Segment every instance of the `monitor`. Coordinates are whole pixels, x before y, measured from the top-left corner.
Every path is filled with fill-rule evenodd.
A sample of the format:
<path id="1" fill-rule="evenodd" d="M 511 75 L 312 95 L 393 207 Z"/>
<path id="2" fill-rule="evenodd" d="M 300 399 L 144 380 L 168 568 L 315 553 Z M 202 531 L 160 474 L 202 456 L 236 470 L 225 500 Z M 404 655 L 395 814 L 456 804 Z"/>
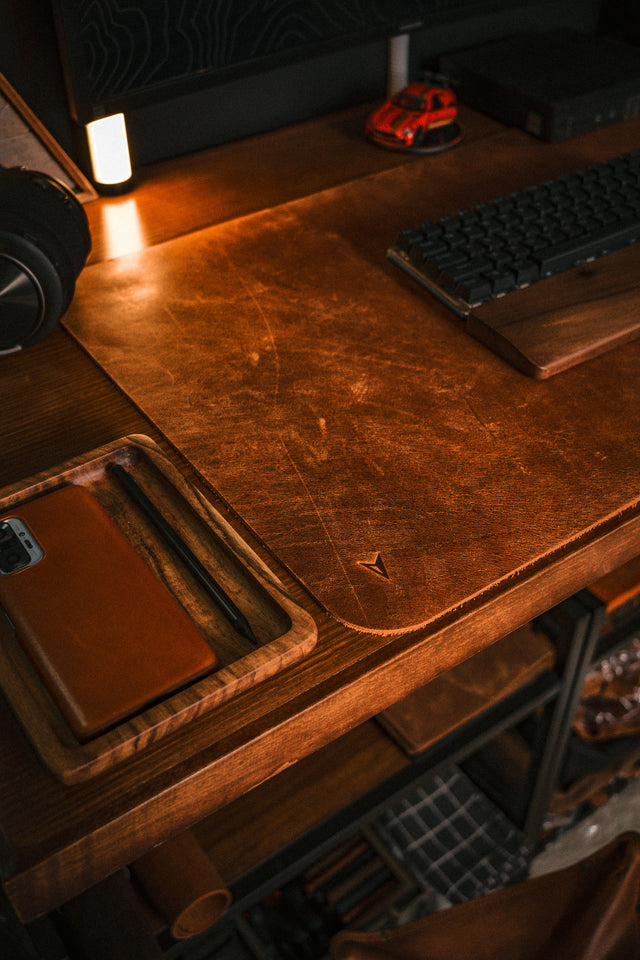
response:
<path id="1" fill-rule="evenodd" d="M 269 3 L 257 0 L 127 0 L 56 0 L 55 4 L 72 108 L 77 119 L 84 123 L 108 113 L 123 111 L 303 59 L 308 59 L 331 51 L 421 29 L 448 19 L 520 6 L 522 0 L 321 0 L 273 0 Z"/>
<path id="2" fill-rule="evenodd" d="M 54 0 L 58 39 L 70 110 L 80 124 L 121 110 L 131 119 L 141 163 L 243 136 L 384 95 L 389 38 L 408 34 L 416 56 L 427 49 L 435 53 L 504 34 L 524 21 L 545 26 L 582 18 L 582 10 L 597 7 L 599 0 L 269 0 Z"/>

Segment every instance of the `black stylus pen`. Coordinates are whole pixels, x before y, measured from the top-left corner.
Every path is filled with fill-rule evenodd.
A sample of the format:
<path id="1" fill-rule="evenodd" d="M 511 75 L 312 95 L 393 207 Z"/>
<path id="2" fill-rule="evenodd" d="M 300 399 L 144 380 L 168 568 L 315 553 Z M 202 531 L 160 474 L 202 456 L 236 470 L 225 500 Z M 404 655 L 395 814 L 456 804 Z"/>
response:
<path id="1" fill-rule="evenodd" d="M 246 618 L 238 609 L 222 588 L 206 569 L 179 535 L 141 489 L 132 475 L 118 463 L 111 463 L 108 468 L 119 481 L 177 554 L 200 584 L 219 607 L 236 630 L 257 646 L 258 642 Z"/>

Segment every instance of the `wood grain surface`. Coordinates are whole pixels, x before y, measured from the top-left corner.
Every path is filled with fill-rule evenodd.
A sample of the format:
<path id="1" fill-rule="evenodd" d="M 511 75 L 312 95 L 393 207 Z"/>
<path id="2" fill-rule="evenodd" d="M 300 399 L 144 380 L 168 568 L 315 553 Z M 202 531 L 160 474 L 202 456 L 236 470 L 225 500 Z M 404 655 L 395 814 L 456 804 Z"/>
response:
<path id="1" fill-rule="evenodd" d="M 106 213 L 134 211 L 144 229 L 133 238 L 125 228 L 119 235 L 134 258 L 152 244 L 163 246 L 215 220 L 219 202 L 230 217 L 254 213 L 302 197 L 307 185 L 347 188 L 352 175 L 374 182 L 385 195 L 383 219 L 366 205 L 353 211 L 363 230 L 342 238 L 330 277 L 332 291 L 352 255 L 368 265 L 401 311 L 400 342 L 382 339 L 370 313 L 350 318 L 365 339 L 354 358 L 348 322 L 341 324 L 347 338 L 318 351 L 318 371 L 331 375 L 341 356 L 354 378 L 346 383 L 344 416 L 358 433 L 364 480 L 380 478 L 380 461 L 366 456 L 372 436 L 379 443 L 379 403 L 394 406 L 407 445 L 425 429 L 424 465 L 436 534 L 428 569 L 420 568 L 420 612 L 429 607 L 429 621 L 419 630 L 398 633 L 353 630 L 328 615 L 270 547 L 220 496 L 221 465 L 234 448 L 217 445 L 221 424 L 259 425 L 277 423 L 278 406 L 264 406 L 265 384 L 273 385 L 274 353 L 263 316 L 248 337 L 260 347 L 264 365 L 249 366 L 234 333 L 236 299 L 222 281 L 216 289 L 220 320 L 201 341 L 184 337 L 181 320 L 202 310 L 196 280 L 210 290 L 222 260 L 207 253 L 208 235 L 195 234 L 193 250 L 207 254 L 201 264 L 195 257 L 180 286 L 185 302 L 165 303 L 153 290 L 165 280 L 122 254 L 123 290 L 133 272 L 139 280 L 122 318 L 118 285 L 101 289 L 103 349 L 129 370 L 154 333 L 137 326 L 134 346 L 120 344 L 122 322 L 135 313 L 135 297 L 158 306 L 158 368 L 146 370 L 156 416 L 168 412 L 182 425 L 207 410 L 206 437 L 211 463 L 198 454 L 195 465 L 61 327 L 26 352 L 2 358 L 0 485 L 21 487 L 24 478 L 133 433 L 150 435 L 178 468 L 207 498 L 318 623 L 318 641 L 308 657 L 192 722 L 187 737 L 181 729 L 87 782 L 66 786 L 42 764 L 5 697 L 0 697 L 0 869 L 4 890 L 23 919 L 31 919 L 69 900 L 163 842 L 203 820 L 225 838 L 225 805 L 238 802 L 255 786 L 274 777 L 273 793 L 297 782 L 285 776 L 299 764 L 307 796 L 313 796 L 315 753 L 354 729 L 353 750 L 360 750 L 359 724 L 640 552 L 636 344 L 540 384 L 527 381 L 469 338 L 461 338 L 446 311 L 433 307 L 381 257 L 380 244 L 418 204 L 416 191 L 388 195 L 384 166 L 406 169 L 406 184 L 420 183 L 426 208 L 434 210 L 461 181 L 458 154 L 467 172 L 490 182 L 493 161 L 512 142 L 496 125 L 464 124 L 468 147 L 476 134 L 490 137 L 495 148 L 482 151 L 486 168 L 475 171 L 475 154 L 461 147 L 437 160 L 398 159 L 365 143 L 355 127 L 331 117 L 305 126 L 299 161 L 322 158 L 312 174 L 283 162 L 280 184 L 277 167 L 239 184 L 233 166 L 241 156 L 245 172 L 256 157 L 255 140 L 148 169 L 132 196 L 88 204 L 96 258 L 118 256 Z M 347 448 L 328 443 L 328 463 L 317 454 L 318 413 L 309 406 L 309 433 L 284 437 L 297 459 L 319 472 L 337 468 Z M 241 380 L 233 396 L 225 383 L 202 383 L 212 340 L 226 361 L 239 350 Z M 346 775 L 332 780 L 335 806 L 353 796 L 361 764 L 344 744 L 317 757 L 321 765 L 343 757 Z M 167 361 L 177 342 L 194 356 L 185 406 L 175 406 Z M 319 520 L 307 500 L 301 514 L 293 497 L 277 545 L 294 540 L 298 551 Z M 283 319 L 309 334 L 313 319 L 333 301 L 294 303 L 295 283 Z M 238 490 L 250 490 L 253 507 L 264 497 L 264 463 L 252 452 L 244 473 L 237 471 Z M 595 149 L 617 151 L 629 133 L 608 127 L 606 142 L 574 140 L 570 159 L 582 159 Z M 273 274 L 278 256 L 269 256 L 262 291 L 252 273 L 252 291 L 268 306 L 274 284 L 280 305 L 286 273 Z M 413 537 L 402 510 L 418 497 L 403 480 L 393 542 Z M 311 540 L 309 547 L 325 576 L 338 577 L 340 568 Z M 374 366 L 373 391 L 363 397 L 349 387 Z M 391 503 L 373 500 L 364 482 L 367 512 L 375 517 L 389 511 Z M 289 378 L 277 381 L 287 397 L 301 390 L 292 365 Z M 393 362 L 414 340 L 414 371 Z M 411 383 L 422 405 L 420 420 L 405 405 Z M 171 257 L 161 250 L 156 260 L 171 275 Z M 240 813 L 237 836 L 253 839 Z M 393 748 L 387 767 L 403 762 L 399 749 Z M 230 843 L 220 868 L 234 867 Z M 276 849 L 288 824 L 281 824 L 270 850 Z M 531 558 L 525 567 L 514 565 L 514 553 Z M 246 237 L 239 223 L 225 236 Z M 484 577 L 485 588 L 475 594 L 468 589 Z M 330 504 L 322 503 L 324 521 L 331 521 Z M 295 141 L 295 131 L 284 131 L 284 143 Z M 289 338 L 285 356 L 301 341 Z M 236 450 L 245 454 L 246 441 L 239 437 Z M 369 527 L 364 511 L 353 519 Z M 457 594 L 453 608 L 440 601 Z M 510 570 L 492 581 L 491 570 Z M 374 216 L 377 235 L 366 234 Z M 117 281 L 118 261 L 109 268 Z"/>
<path id="2" fill-rule="evenodd" d="M 466 330 L 528 375 L 543 380 L 640 337 L 640 292 L 638 282 L 640 274 L 640 243 L 512 293 L 473 310 L 466 321 Z"/>
<path id="3" fill-rule="evenodd" d="M 7 516 L 25 502 L 67 484 L 81 484 L 93 494 L 190 617 L 217 656 L 217 669 L 86 741 L 79 742 L 52 703 L 26 654 L 4 619 L 0 620 L 0 685 L 45 764 L 66 783 L 76 783 L 95 776 L 245 690 L 291 665 L 312 650 L 318 634 L 311 616 L 288 596 L 282 585 L 204 498 L 191 489 L 159 448 L 148 437 L 136 436 L 89 453 L 78 461 L 53 469 L 48 476 L 30 479 L 21 490 L 0 494 L 0 513 Z M 240 636 L 147 519 L 109 472 L 109 464 L 124 465 L 181 537 L 256 628 L 257 649 L 253 649 L 247 638 Z"/>

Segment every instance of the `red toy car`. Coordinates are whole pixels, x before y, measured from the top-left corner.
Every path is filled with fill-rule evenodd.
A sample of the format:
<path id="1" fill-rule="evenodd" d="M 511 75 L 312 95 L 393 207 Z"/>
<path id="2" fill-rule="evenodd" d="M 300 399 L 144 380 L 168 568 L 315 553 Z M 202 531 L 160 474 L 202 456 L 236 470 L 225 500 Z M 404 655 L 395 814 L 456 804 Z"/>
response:
<path id="1" fill-rule="evenodd" d="M 456 120 L 458 111 L 455 93 L 448 87 L 426 82 L 412 82 L 370 115 L 366 125 L 366 136 L 377 144 L 394 149 L 416 152 L 437 152 L 453 145 L 461 140 L 462 134 Z"/>

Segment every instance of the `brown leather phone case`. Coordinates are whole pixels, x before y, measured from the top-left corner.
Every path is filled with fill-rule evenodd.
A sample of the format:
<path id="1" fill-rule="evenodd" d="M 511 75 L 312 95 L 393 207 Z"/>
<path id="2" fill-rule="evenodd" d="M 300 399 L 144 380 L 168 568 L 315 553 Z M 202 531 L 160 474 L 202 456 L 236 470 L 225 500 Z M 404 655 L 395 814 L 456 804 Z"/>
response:
<path id="1" fill-rule="evenodd" d="M 5 514 L 22 519 L 45 552 L 39 563 L 0 578 L 0 602 L 13 623 L 17 637 L 75 736 L 83 742 L 215 667 L 216 655 L 189 617 L 90 492 L 85 487 L 69 485 L 46 494 Z"/>

